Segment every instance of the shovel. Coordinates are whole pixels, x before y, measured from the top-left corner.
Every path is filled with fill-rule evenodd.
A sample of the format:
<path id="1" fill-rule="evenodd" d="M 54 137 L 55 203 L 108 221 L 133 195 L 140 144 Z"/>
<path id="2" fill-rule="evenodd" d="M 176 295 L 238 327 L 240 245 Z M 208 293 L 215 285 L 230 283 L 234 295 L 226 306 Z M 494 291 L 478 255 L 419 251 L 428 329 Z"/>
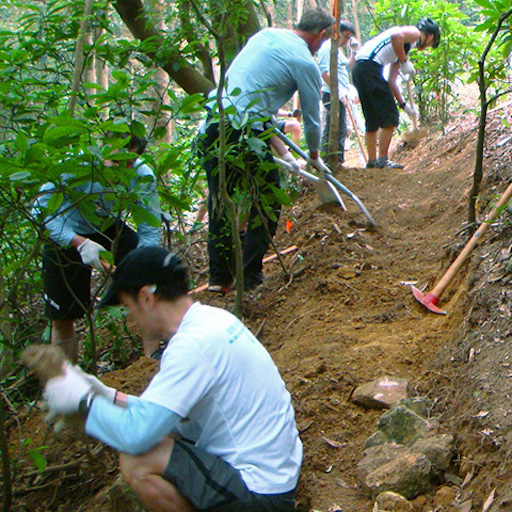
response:
<path id="1" fill-rule="evenodd" d="M 339 203 L 342 209 L 346 212 L 346 207 L 340 195 L 334 186 L 330 183 L 302 169 L 298 171 L 294 169 L 294 167 L 287 162 L 281 159 L 275 157 L 274 161 L 291 173 L 305 178 L 312 184 L 322 201 L 322 204 Z"/>
<path id="2" fill-rule="evenodd" d="M 413 142 L 425 138 L 428 134 L 427 128 L 418 128 L 418 125 L 416 116 L 412 116 L 411 119 L 413 126 L 413 131 L 406 132 L 402 136 L 402 140 L 405 142 Z M 407 86 L 408 100 L 412 107 L 416 110 L 412 88 L 412 80 L 409 76 L 409 78 L 406 82 Z"/>
<path id="3" fill-rule="evenodd" d="M 328 167 L 324 165 L 321 173 L 321 177 L 317 177 L 309 173 L 307 173 L 321 181 L 325 181 L 328 185 L 331 191 L 341 192 L 345 194 L 357 204 L 364 214 L 372 227 L 376 227 L 377 225 L 364 205 L 355 194 L 354 194 L 334 177 Z M 306 152 L 302 150 L 299 146 L 292 141 L 283 133 L 279 129 L 274 126 L 273 128 L 274 132 L 286 145 L 307 162 L 311 161 Z"/>
<path id="4" fill-rule="evenodd" d="M 454 261 L 439 282 L 432 291 L 424 295 L 420 290 L 413 286 L 411 288 L 414 298 L 421 304 L 433 313 L 445 315 L 447 312 L 436 306 L 440 297 L 457 272 L 465 261 L 473 249 L 478 243 L 493 221 L 497 218 L 512 196 L 512 182 L 502 196 L 487 218 L 473 235 L 460 254 Z"/>

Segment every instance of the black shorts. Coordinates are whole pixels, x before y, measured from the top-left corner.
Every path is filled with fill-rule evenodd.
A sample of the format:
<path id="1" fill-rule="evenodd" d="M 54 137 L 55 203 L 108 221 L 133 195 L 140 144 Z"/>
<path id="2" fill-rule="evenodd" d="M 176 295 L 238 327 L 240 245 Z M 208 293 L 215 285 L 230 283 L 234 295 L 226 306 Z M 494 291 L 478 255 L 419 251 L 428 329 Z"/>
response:
<path id="1" fill-rule="evenodd" d="M 293 512 L 295 505 L 295 490 L 282 494 L 268 495 L 253 493 L 246 486 L 239 472 L 222 459 L 196 447 L 191 443 L 181 440 L 176 440 L 174 445 L 169 463 L 163 476 L 178 489 L 181 494 L 199 511 L 218 512 Z"/>
<path id="2" fill-rule="evenodd" d="M 91 302 L 90 284 L 91 272 L 91 267 L 84 265 L 77 249 L 73 247 L 63 248 L 53 243 L 47 243 L 43 251 L 43 271 L 45 315 L 52 320 L 74 320 L 83 317 Z M 127 254 L 137 246 L 138 240 L 136 233 L 123 223 L 120 222 L 108 228 L 102 233 L 84 236 L 102 245 L 114 254 L 114 260 L 116 264 Z M 114 239 L 117 239 L 117 248 L 114 252 L 112 245 Z"/>
<path id="3" fill-rule="evenodd" d="M 352 74 L 354 84 L 358 91 L 361 104 L 366 123 L 366 132 L 375 132 L 380 128 L 393 127 L 397 127 L 399 123 L 399 112 L 392 92 L 387 81 L 384 78 L 382 65 L 372 61 L 364 60 L 355 62 Z"/>

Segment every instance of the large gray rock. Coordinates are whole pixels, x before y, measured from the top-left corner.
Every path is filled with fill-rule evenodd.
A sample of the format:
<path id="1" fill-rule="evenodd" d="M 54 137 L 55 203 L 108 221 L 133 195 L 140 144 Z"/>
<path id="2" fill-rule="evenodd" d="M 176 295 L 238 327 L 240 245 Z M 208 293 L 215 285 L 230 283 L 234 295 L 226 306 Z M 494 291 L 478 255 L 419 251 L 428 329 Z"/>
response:
<path id="1" fill-rule="evenodd" d="M 430 472 L 431 474 L 431 464 L 427 457 L 420 453 L 413 453 L 409 452 L 379 467 L 368 474 L 363 483 L 364 487 L 373 498 L 382 492 L 389 491 L 400 494 L 408 499 L 412 499 L 428 491 L 431 487 Z"/>
<path id="2" fill-rule="evenodd" d="M 376 446 L 365 449 L 362 458 L 357 465 L 357 473 L 362 482 L 365 480 L 369 473 L 403 455 L 410 454 L 410 449 L 403 445 L 399 445 L 395 443 L 390 443 Z"/>
<path id="3" fill-rule="evenodd" d="M 449 434 L 440 434 L 429 437 L 420 439 L 410 448 L 414 452 L 418 452 L 424 454 L 431 462 L 433 470 L 439 473 L 446 471 L 449 467 L 454 455 L 454 437 Z"/>
<path id="4" fill-rule="evenodd" d="M 419 415 L 427 419 L 429 415 L 429 410 L 431 406 L 431 403 L 429 399 L 425 397 L 410 397 L 401 401 L 400 405 L 407 407 L 415 412 Z"/>
<path id="5" fill-rule="evenodd" d="M 356 404 L 366 408 L 371 408 L 378 409 L 389 408 L 408 397 L 410 385 L 409 380 L 385 376 L 372 382 L 359 386 L 353 393 L 351 397 L 351 401 Z"/>
<path id="6" fill-rule="evenodd" d="M 406 445 L 411 446 L 430 429 L 430 425 L 428 421 L 410 409 L 402 405 L 398 405 L 391 410 L 382 415 L 378 424 L 378 430 L 384 433 L 389 442 L 393 442 Z"/>

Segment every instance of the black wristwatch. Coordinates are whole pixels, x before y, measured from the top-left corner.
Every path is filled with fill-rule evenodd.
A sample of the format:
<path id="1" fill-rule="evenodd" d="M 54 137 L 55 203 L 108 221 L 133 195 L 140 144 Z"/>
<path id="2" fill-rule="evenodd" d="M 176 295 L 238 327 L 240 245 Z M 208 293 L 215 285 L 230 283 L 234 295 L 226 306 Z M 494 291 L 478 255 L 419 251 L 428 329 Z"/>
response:
<path id="1" fill-rule="evenodd" d="M 92 389 L 79 401 L 78 413 L 84 416 L 87 416 L 89 412 L 90 408 L 95 397 L 95 393 Z"/>
<path id="2" fill-rule="evenodd" d="M 399 107 L 403 110 L 405 108 L 406 104 L 405 100 L 403 103 L 399 104 Z"/>

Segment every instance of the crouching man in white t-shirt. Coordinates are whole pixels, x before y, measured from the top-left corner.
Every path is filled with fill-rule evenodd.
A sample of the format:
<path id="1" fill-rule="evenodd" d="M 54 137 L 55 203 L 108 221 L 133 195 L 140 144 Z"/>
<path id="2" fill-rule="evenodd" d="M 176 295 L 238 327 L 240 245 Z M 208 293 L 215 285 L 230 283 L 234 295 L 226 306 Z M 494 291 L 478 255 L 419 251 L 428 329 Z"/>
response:
<path id="1" fill-rule="evenodd" d="M 120 468 L 125 479 L 150 511 L 286 512 L 294 510 L 295 494 L 302 458 L 302 444 L 299 438 L 290 396 L 269 354 L 242 322 L 226 311 L 194 302 L 188 297 L 188 272 L 179 258 L 161 247 L 142 247 L 131 252 L 122 260 L 113 274 L 113 282 L 100 306 L 122 303 L 149 340 L 157 338 L 169 340 L 163 353 L 159 370 L 141 397 L 124 395 L 70 364 L 66 366 L 64 375 L 49 380 L 45 388 L 45 398 L 53 414 L 72 414 L 78 411 L 86 416 L 86 433 L 121 451 Z"/>

